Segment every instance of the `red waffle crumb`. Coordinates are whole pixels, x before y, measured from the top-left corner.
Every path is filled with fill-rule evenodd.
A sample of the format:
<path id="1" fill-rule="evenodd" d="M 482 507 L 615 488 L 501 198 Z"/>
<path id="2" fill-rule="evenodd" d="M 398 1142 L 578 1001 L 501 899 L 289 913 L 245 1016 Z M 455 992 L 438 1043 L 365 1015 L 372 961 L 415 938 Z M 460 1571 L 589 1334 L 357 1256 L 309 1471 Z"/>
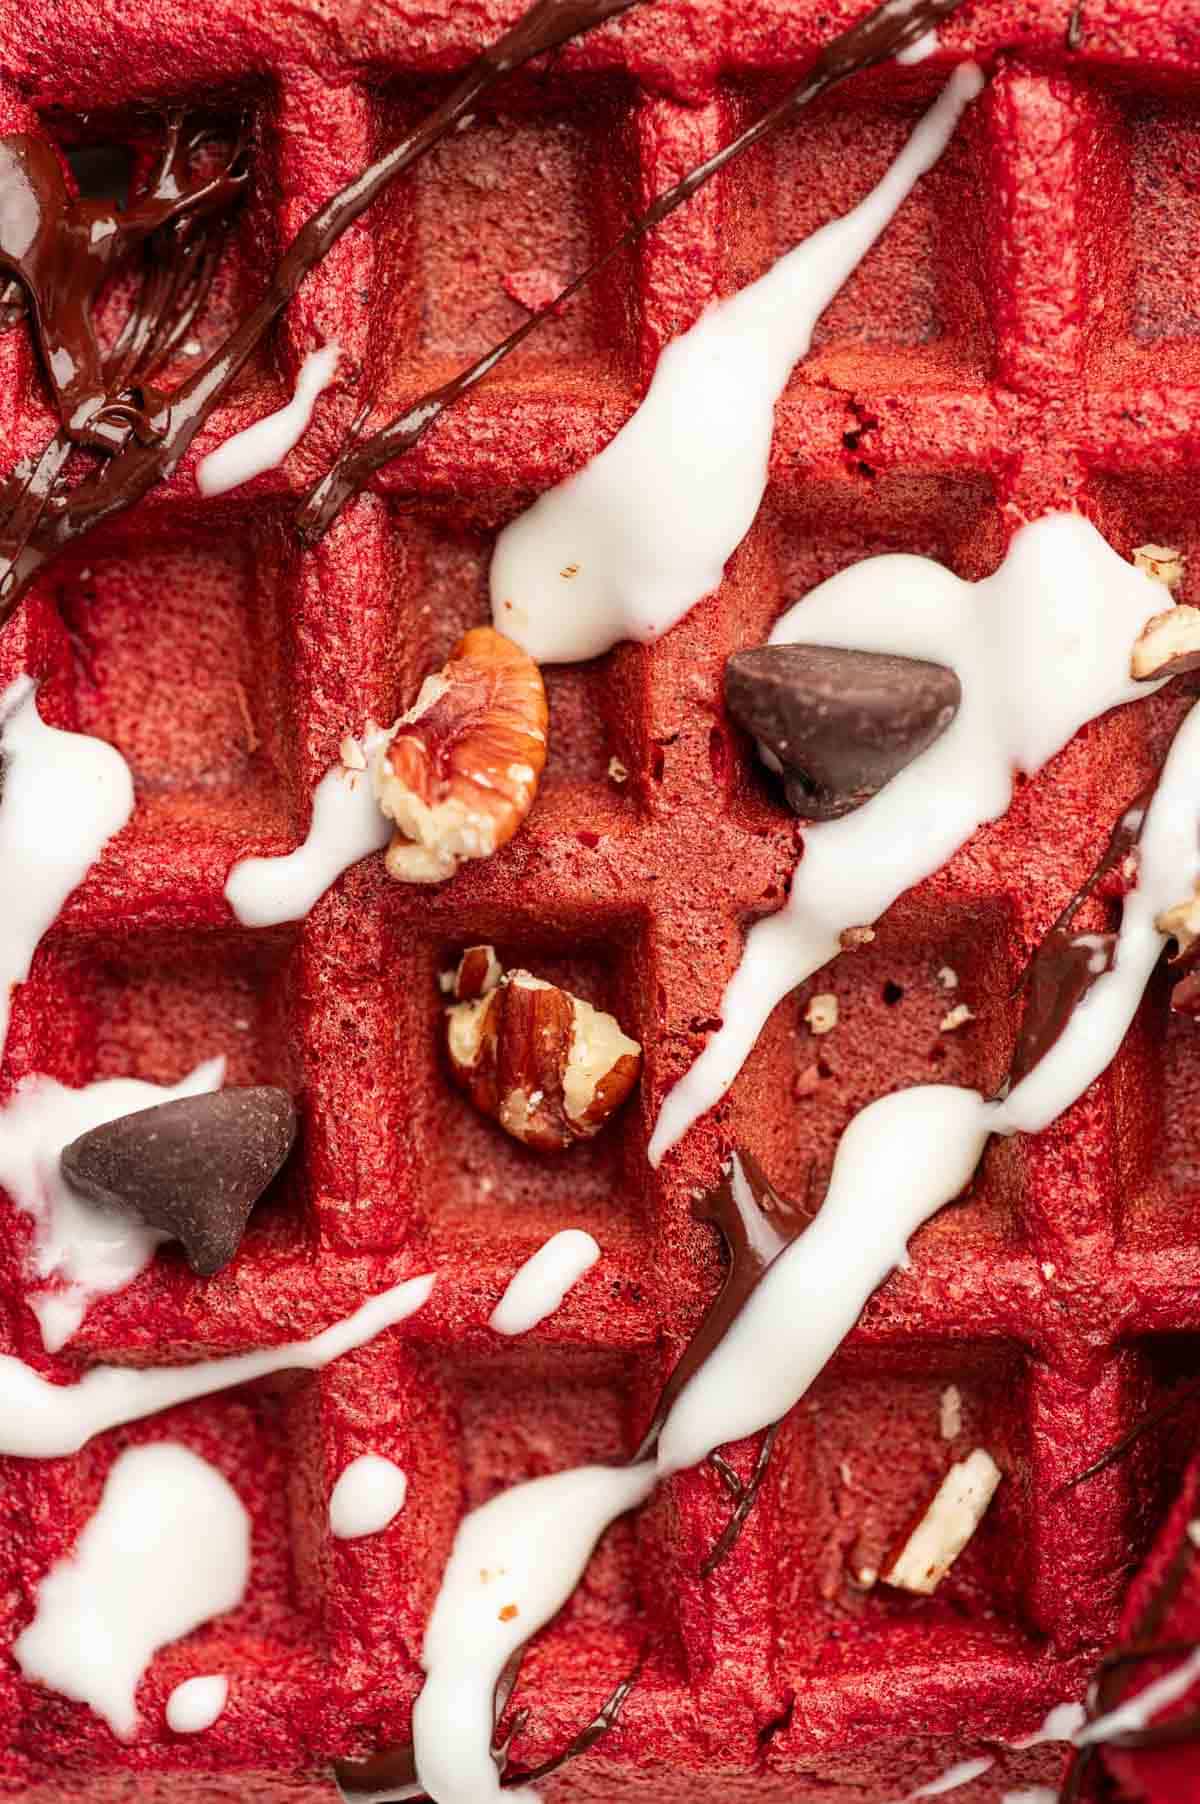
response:
<path id="1" fill-rule="evenodd" d="M 328 1800 L 328 1763 L 406 1736 L 424 1624 L 459 1514 L 513 1480 L 629 1451 L 718 1278 L 714 1239 L 689 1210 L 737 1138 L 792 1192 L 819 1184 L 850 1113 L 889 1089 L 933 1078 L 995 1085 L 1010 1056 L 1018 970 L 1161 751 L 1183 699 L 1171 693 L 1093 724 L 943 871 L 901 900 L 865 945 L 779 1007 L 730 1095 L 655 1175 L 644 1150 L 661 1097 L 701 1048 L 750 920 L 781 905 L 798 834 L 719 701 L 728 652 L 762 640 L 785 602 L 844 564 L 884 548 L 932 553 L 969 578 L 993 570 L 1014 527 L 1051 506 L 1081 504 L 1124 553 L 1148 539 L 1181 547 L 1200 572 L 1193 444 L 1200 425 L 1200 161 L 1193 99 L 1200 29 L 1184 0 L 1085 3 L 1081 51 L 1065 49 L 1069 0 L 978 0 L 942 32 L 944 55 L 856 81 L 720 180 L 377 483 L 314 552 L 302 553 L 285 523 L 380 369 L 383 401 L 421 390 L 513 322 L 504 276 L 544 266 L 571 274 L 643 200 L 705 155 L 859 8 L 849 0 L 661 0 L 526 76 L 338 245 L 167 486 L 50 571 L 0 648 L 0 684 L 29 661 L 53 717 L 110 737 L 135 767 L 140 807 L 45 944 L 15 1010 L 8 1071 L 175 1079 L 202 1055 L 227 1052 L 232 1082 L 283 1082 L 301 1098 L 304 1158 L 260 1209 L 233 1267 L 205 1285 L 169 1250 L 125 1293 L 95 1305 L 69 1359 L 44 1361 L 20 1297 L 28 1224 L 7 1211 L 0 1261 L 2 1345 L 65 1377 L 83 1357 L 172 1360 L 311 1332 L 394 1278 L 438 1265 L 433 1302 L 401 1329 L 317 1376 L 200 1402 L 51 1463 L 4 1463 L 1 1597 L 5 1646 L 30 1618 L 36 1581 L 77 1536 L 121 1446 L 173 1434 L 218 1463 L 255 1517 L 254 1574 L 245 1606 L 156 1659 L 142 1692 L 143 1735 L 125 1748 L 84 1708 L 0 1673 L 0 1792 L 28 1804 Z M 1109 1074 L 1045 1136 L 991 1148 L 970 1198 L 935 1219 L 781 1435 L 770 1477 L 738 1547 L 708 1582 L 697 1572 L 728 1512 L 711 1472 L 687 1473 L 607 1540 L 574 1600 L 531 1651 L 513 1704 L 530 1712 L 512 1753 L 530 1765 L 561 1749 L 652 1640 L 644 1676 L 614 1733 L 553 1783 L 555 1799 L 890 1800 L 1073 1697 L 1116 1627 L 1123 1575 L 1149 1542 L 1160 1500 L 1119 1475 L 1058 1491 L 1131 1423 L 1146 1387 L 1196 1334 L 1200 1039 L 1153 995 Z M 312 785 L 367 715 L 392 719 L 485 607 L 491 531 L 604 444 L 635 403 L 662 343 L 878 178 L 954 57 L 1016 45 L 945 157 L 829 309 L 780 409 L 769 500 L 720 589 L 662 642 L 548 674 L 552 754 L 537 809 L 510 847 L 430 894 L 390 885 L 375 862 L 353 872 L 301 927 L 244 932 L 222 899 L 233 859 L 296 843 Z M 518 6 L 209 1 L 141 0 L 102 17 L 82 0 L 0 0 L 0 124 L 71 139 L 127 130 L 130 107 L 165 97 L 260 113 L 251 194 L 200 339 L 206 344 L 261 290 L 272 253 Z M 505 1138 L 450 1087 L 438 1058 L 439 973 L 464 944 L 481 942 L 616 1013 L 647 1051 L 640 1096 L 597 1141 L 551 1164 Z M 928 1603 L 860 1580 L 945 1464 L 938 1399 L 952 1381 L 964 1395 L 964 1437 L 993 1451 L 1008 1475 L 978 1536 Z M 194 465 L 230 432 L 281 404 L 304 351 L 331 335 L 343 345 L 342 387 L 293 455 L 249 493 L 202 501 Z M 517 1264 L 561 1226 L 592 1230 L 604 1257 L 553 1317 L 503 1350 L 483 1325 Z M 387 1535 L 334 1543 L 325 1504 L 343 1464 L 366 1450 L 392 1457 L 410 1476 L 407 1508 Z M 0 338 L 2 467 L 48 436 L 46 400 L 22 329 Z M 204 1736 L 172 1737 L 162 1707 L 176 1681 L 219 1665 L 233 1676 L 228 1710 Z M 1003 1756 L 961 1804 L 1058 1777 L 1060 1749 Z M 815 1063 L 803 1009 L 819 989 L 838 995 L 839 1025 Z M 968 1035 L 940 1035 L 946 963 L 976 1018 Z"/>

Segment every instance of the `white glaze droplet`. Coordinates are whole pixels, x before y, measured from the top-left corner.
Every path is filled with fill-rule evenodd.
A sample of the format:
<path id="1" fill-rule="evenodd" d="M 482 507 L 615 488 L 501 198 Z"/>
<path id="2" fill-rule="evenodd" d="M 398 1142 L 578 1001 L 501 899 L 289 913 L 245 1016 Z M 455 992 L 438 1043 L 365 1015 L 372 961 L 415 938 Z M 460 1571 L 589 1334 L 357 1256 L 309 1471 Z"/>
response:
<path id="1" fill-rule="evenodd" d="M 567 1229 L 554 1234 L 515 1273 L 488 1321 L 492 1330 L 505 1335 L 524 1334 L 559 1308 L 568 1290 L 600 1259 L 600 1247 L 591 1235 L 579 1229 Z"/>
<path id="2" fill-rule="evenodd" d="M 1086 1707 L 1083 1703 L 1067 1701 L 1051 1708 L 1039 1729 L 1030 1735 L 1009 1743 L 1015 1749 L 1025 1749 L 1047 1742 L 1072 1741 L 1087 1719 Z"/>
<path id="3" fill-rule="evenodd" d="M 926 1783 L 909 1794 L 911 1801 L 942 1796 L 968 1783 L 990 1769 L 994 1764 L 994 1758 L 981 1756 L 957 1763 L 936 1778 Z"/>
<path id="4" fill-rule="evenodd" d="M 224 1675 L 199 1675 L 177 1685 L 169 1695 L 165 1711 L 168 1727 L 176 1734 L 194 1734 L 202 1732 L 218 1720 L 226 1705 L 229 1692 L 229 1679 Z"/>
<path id="5" fill-rule="evenodd" d="M 328 771 L 314 791 L 311 824 L 304 844 L 290 855 L 274 858 L 251 857 L 234 864 L 224 891 L 231 909 L 243 925 L 259 928 L 305 917 L 324 893 L 347 869 L 388 844 L 393 828 L 378 806 L 370 776 L 366 771 L 349 771 L 340 762 Z M 362 744 L 367 760 L 389 736 L 376 730 L 365 735 Z"/>
<path id="6" fill-rule="evenodd" d="M 293 396 L 286 405 L 225 441 L 201 461 L 196 472 L 197 486 L 204 496 L 222 494 L 281 464 L 301 438 L 309 425 L 316 400 L 334 378 L 340 354 L 338 343 L 332 341 L 306 356 L 300 368 Z"/>
<path id="7" fill-rule="evenodd" d="M 935 660 L 956 670 L 963 690 L 959 713 L 941 737 L 869 802 L 846 816 L 804 828 L 804 851 L 785 908 L 754 926 L 718 1010 L 724 1024 L 663 1103 L 648 1151 L 655 1165 L 734 1080 L 770 1013 L 783 996 L 839 954 L 841 933 L 849 926 L 872 923 L 906 890 L 944 865 L 981 824 L 1002 817 L 1010 804 L 1015 770 L 1033 773 L 1059 751 L 1088 720 L 1150 691 L 1129 677 L 1130 650 L 1145 622 L 1162 607 L 1162 588 L 1121 558 L 1081 515 L 1051 515 L 1019 530 L 999 571 L 978 583 L 966 583 L 925 557 L 891 555 L 865 560 L 819 586 L 779 620 L 770 642 L 830 645 Z"/>
<path id="8" fill-rule="evenodd" d="M 1033 1787 L 1007 1791 L 1002 1795 L 1001 1804 L 1059 1804 L 1059 1793 L 1054 1789 L 1040 1785 Z"/>
<path id="9" fill-rule="evenodd" d="M 341 1473 L 332 1491 L 329 1506 L 330 1528 L 333 1536 L 344 1539 L 354 1539 L 380 1532 L 390 1524 L 403 1508 L 407 1493 L 407 1478 L 404 1472 L 390 1460 L 380 1455 L 366 1454 L 352 1461 Z"/>
<path id="10" fill-rule="evenodd" d="M 776 404 L 795 363 L 807 353 L 814 324 L 920 178 L 940 157 L 963 110 L 984 84 L 977 67 L 960 67 L 876 188 L 851 213 L 824 226 L 738 295 L 713 306 L 660 356 L 646 400 L 614 440 L 579 473 L 540 499 L 500 536 L 490 572 L 494 623 L 542 664 L 594 657 L 625 637 L 649 642 L 667 630 L 721 581 L 724 565 L 753 522 L 765 489 Z"/>
<path id="11" fill-rule="evenodd" d="M 427 1678 L 413 1711 L 413 1742 L 419 1779 L 437 1804 L 480 1804 L 508 1798 L 490 1753 L 494 1691 L 508 1659 L 559 1610 L 577 1584 L 597 1539 L 614 1519 L 642 1501 L 655 1483 L 652 1462 L 631 1468 L 583 1467 L 517 1485 L 468 1514 L 460 1524 L 425 1636 L 422 1659 Z"/>
<path id="12" fill-rule="evenodd" d="M 12 988 L 26 979 L 39 942 L 53 924 L 70 894 L 83 881 L 109 839 L 127 823 L 135 807 L 132 777 L 122 755 L 101 740 L 45 726 L 37 711 L 34 680 L 21 676 L 0 695 L 0 1055 L 1 1062 L 8 1030 Z"/>
<path id="13" fill-rule="evenodd" d="M 77 1329 L 92 1298 L 122 1289 L 147 1265 L 166 1236 L 124 1213 L 95 1206 L 73 1191 L 59 1170 L 60 1151 L 77 1137 L 119 1117 L 177 1099 L 216 1091 L 224 1080 L 225 1060 L 221 1056 L 199 1066 L 177 1086 L 168 1087 L 131 1079 L 104 1080 L 75 1091 L 42 1074 L 23 1079 L 0 1114 L 0 1187 L 36 1224 L 32 1266 L 37 1279 L 51 1281 L 53 1288 L 30 1299 L 47 1351 L 58 1351 Z"/>
<path id="14" fill-rule="evenodd" d="M 423 1275 L 391 1288 L 366 1302 L 360 1308 L 311 1339 L 180 1367 L 142 1368 L 96 1366 L 76 1384 L 52 1384 L 14 1356 L 0 1356 L 0 1453 L 25 1458 L 51 1458 L 73 1454 L 99 1432 L 146 1417 L 171 1406 L 279 1372 L 293 1369 L 318 1370 L 410 1316 L 426 1302 L 434 1286 L 434 1275 Z"/>
<path id="15" fill-rule="evenodd" d="M 240 1603 L 249 1574 L 250 1526 L 247 1512 L 225 1477 L 187 1448 L 173 1442 L 128 1449 L 112 1466 L 97 1510 L 82 1532 L 72 1554 L 53 1568 L 39 1584 L 35 1619 L 14 1644 L 13 1654 L 25 1677 L 91 1706 L 121 1739 L 130 1739 L 137 1730 L 136 1688 L 156 1651 Z"/>

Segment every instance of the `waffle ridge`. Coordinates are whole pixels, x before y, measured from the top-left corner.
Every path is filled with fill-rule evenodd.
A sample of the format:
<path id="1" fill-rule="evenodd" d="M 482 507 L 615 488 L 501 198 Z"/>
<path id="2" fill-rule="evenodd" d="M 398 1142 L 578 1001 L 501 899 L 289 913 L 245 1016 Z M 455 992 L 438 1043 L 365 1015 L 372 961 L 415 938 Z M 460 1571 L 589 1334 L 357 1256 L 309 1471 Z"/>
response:
<path id="1" fill-rule="evenodd" d="M 523 75 L 345 235 L 167 484 L 46 570 L 0 645 L 0 690 L 23 667 L 42 677 L 46 717 L 110 737 L 135 768 L 139 807 L 46 939 L 15 1007 L 5 1076 L 176 1078 L 220 1050 L 234 1082 L 282 1082 L 300 1097 L 303 1156 L 264 1204 L 233 1268 L 203 1284 L 171 1253 L 91 1311 L 65 1357 L 47 1360 L 22 1301 L 27 1225 L 10 1209 L 0 1258 L 3 1348 L 64 1379 L 84 1360 L 177 1361 L 312 1333 L 388 1282 L 436 1268 L 433 1300 L 407 1323 L 324 1371 L 188 1405 L 54 1462 L 2 1462 L 4 1644 L 27 1622 L 38 1577 L 73 1541 L 122 1447 L 174 1434 L 227 1472 L 255 1520 L 254 1578 L 242 1609 L 158 1658 L 141 1692 L 142 1737 L 123 1748 L 89 1712 L 0 1670 L 0 1791 L 15 1800 L 327 1800 L 330 1761 L 406 1737 L 424 1625 L 460 1512 L 514 1479 L 629 1453 L 718 1276 L 717 1250 L 689 1209 L 734 1141 L 748 1145 L 783 1189 L 819 1185 L 849 1114 L 885 1090 L 937 1077 L 995 1087 L 1008 1063 L 1023 962 L 1159 755 L 1183 704 L 1170 693 L 1090 726 L 941 870 L 890 909 L 875 937 L 781 1004 L 731 1093 L 656 1174 L 644 1154 L 661 1097 L 701 1048 L 749 922 L 780 905 L 800 840 L 719 705 L 722 665 L 819 577 L 880 548 L 930 552 L 972 578 L 994 569 L 1016 527 L 1052 507 L 1083 507 L 1124 554 L 1147 539 L 1197 549 L 1189 491 L 1200 412 L 1200 327 L 1193 313 L 1200 127 L 1183 87 L 1200 69 L 1195 23 L 1145 0 L 1086 9 L 1082 50 L 1066 51 L 1067 4 L 976 1 L 927 63 L 861 77 L 716 182 L 349 507 L 320 545 L 303 551 L 287 524 L 381 367 L 386 411 L 444 376 L 521 316 L 503 277 L 571 274 L 626 215 L 720 145 L 856 8 L 662 0 Z M 1197 1355 L 1200 1180 L 1190 1158 L 1198 1057 L 1154 988 L 1110 1071 L 1045 1135 L 991 1148 L 972 1194 L 930 1223 L 784 1431 L 758 1506 L 728 1561 L 698 1577 L 726 1510 L 712 1471 L 688 1472 L 604 1542 L 576 1599 L 530 1651 L 514 1703 L 529 1710 L 512 1754 L 532 1767 L 573 1736 L 653 1639 L 620 1726 L 545 1788 L 553 1798 L 722 1799 L 885 1799 L 1023 1731 L 1081 1686 L 1168 1497 L 1134 1464 L 1064 1490 Z M 953 60 L 1009 47 L 952 148 L 828 312 L 779 409 L 766 505 L 718 591 L 659 643 L 549 674 L 552 756 L 537 809 L 506 851 L 429 892 L 389 884 L 377 859 L 350 872 L 301 924 L 240 929 L 222 897 L 231 862 L 298 843 L 312 787 L 365 716 L 394 717 L 465 626 L 485 617 L 489 533 L 603 445 L 634 405 L 665 342 L 877 177 Z M 206 22 L 158 0 L 122 12 L 0 0 L 0 124 L 58 137 L 120 136 L 126 108 L 171 98 L 255 113 L 252 189 L 217 297 L 253 299 L 270 256 L 517 8 L 214 3 Z M 552 1163 L 502 1141 L 447 1085 L 437 1056 L 438 970 L 478 940 L 613 1009 L 646 1050 L 641 1092 L 600 1140 Z M 942 1469 L 937 1400 L 948 1383 L 1010 1476 L 975 1543 L 928 1606 L 852 1582 Z M 304 353 L 329 336 L 344 347 L 338 381 L 287 462 L 229 498 L 201 499 L 194 466 L 211 447 L 282 401 Z M 604 1257 L 556 1314 L 500 1353 L 485 1321 L 516 1265 L 559 1226 L 595 1232 Z M 334 1543 L 325 1510 L 337 1472 L 362 1451 L 392 1456 L 410 1477 L 403 1534 Z M 0 336 L 0 440 L 5 468 L 48 436 L 50 415 L 26 330 Z M 234 1679 L 228 1711 L 203 1738 L 172 1736 L 161 1711 L 172 1684 L 223 1661 Z M 1057 1776 L 1061 1750 L 1004 1753 L 963 1804 Z M 820 990 L 839 996 L 840 1026 L 818 1043 L 802 1014 Z M 944 1033 L 946 965 L 976 1020 Z"/>

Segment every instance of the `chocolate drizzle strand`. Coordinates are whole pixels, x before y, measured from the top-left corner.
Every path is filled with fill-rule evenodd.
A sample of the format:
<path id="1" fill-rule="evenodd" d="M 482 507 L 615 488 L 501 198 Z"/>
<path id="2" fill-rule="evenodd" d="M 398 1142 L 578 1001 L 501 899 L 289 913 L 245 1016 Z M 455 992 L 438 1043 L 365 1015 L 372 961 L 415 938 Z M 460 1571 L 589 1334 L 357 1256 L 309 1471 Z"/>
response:
<path id="1" fill-rule="evenodd" d="M 358 417 L 348 447 L 309 495 L 298 516 L 299 530 L 310 543 L 318 539 L 377 470 L 415 447 L 446 410 L 474 388 L 534 333 L 547 318 L 554 316 L 624 252 L 636 244 L 744 152 L 786 124 L 835 84 L 892 56 L 906 48 L 958 8 L 963 0 L 888 0 L 825 46 L 803 79 L 734 140 L 667 190 L 552 300 L 462 372 L 414 400 L 403 413 L 365 439 L 355 436 L 365 423 L 366 411 Z"/>
<path id="2" fill-rule="evenodd" d="M 693 1218 L 718 1227 L 729 1259 L 725 1281 L 662 1390 L 644 1438 L 632 1459 L 636 1462 L 651 1454 L 670 1409 L 686 1384 L 724 1340 L 764 1274 L 785 1247 L 809 1226 L 814 1210 L 785 1198 L 771 1185 L 757 1161 L 742 1148 L 733 1153 L 716 1186 L 692 1202 Z M 744 1482 L 719 1452 L 711 1453 L 708 1460 L 734 1503 L 729 1522 L 702 1563 L 700 1576 L 708 1578 L 736 1545 L 766 1477 L 779 1426 L 773 1423 L 765 1432 L 751 1474 Z"/>
<path id="3" fill-rule="evenodd" d="M 194 438 L 305 278 L 386 187 L 451 132 L 488 90 L 525 63 L 647 0 L 539 0 L 512 28 L 484 50 L 455 89 L 420 125 L 335 195 L 306 222 L 275 269 L 265 294 L 231 335 L 169 398 L 147 396 L 143 404 L 113 413 L 121 392 L 106 385 L 93 412 L 83 406 L 84 442 L 113 453 L 106 463 L 49 506 L 47 500 L 66 453 L 54 471 L 14 471 L 15 491 L 0 493 L 0 507 L 19 510 L 35 476 L 43 488 L 34 507 L 26 506 L 15 531 L 10 520 L 0 531 L 0 627 L 6 622 L 40 569 L 69 543 L 132 505 L 176 468 Z M 31 193 L 38 204 L 44 237 L 61 242 L 70 203 L 56 159 L 38 139 L 9 139 L 9 161 L 0 167 L 0 228 L 10 218 L 7 265 L 33 292 L 34 284 L 12 258 L 25 261 L 17 225 Z M 72 361 L 88 368 L 88 336 L 82 325 L 69 339 Z M 209 203 L 176 196 L 168 224 Z M 46 158 L 52 162 L 63 190 L 58 194 Z M 78 409 L 73 386 L 69 406 Z M 25 157 L 22 146 L 37 146 Z"/>
<path id="4" fill-rule="evenodd" d="M 1097 980 L 1111 968 L 1117 939 L 1114 933 L 1073 934 L 1071 925 L 1080 907 L 1091 896 L 1102 880 L 1136 849 L 1157 779 L 1139 793 L 1119 818 L 1104 852 L 1085 881 L 1074 893 L 1047 932 L 1029 964 L 1022 983 L 1028 1000 L 1010 1068 L 1009 1083 L 1014 1084 L 1030 1073 L 1062 1035 L 1072 1015 Z"/>

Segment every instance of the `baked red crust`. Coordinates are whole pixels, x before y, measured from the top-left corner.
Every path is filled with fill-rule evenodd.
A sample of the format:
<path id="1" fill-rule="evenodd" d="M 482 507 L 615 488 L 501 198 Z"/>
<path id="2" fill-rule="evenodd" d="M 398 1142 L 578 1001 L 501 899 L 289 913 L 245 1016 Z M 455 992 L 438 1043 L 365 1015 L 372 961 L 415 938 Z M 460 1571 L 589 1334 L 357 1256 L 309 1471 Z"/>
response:
<path id="1" fill-rule="evenodd" d="M 1123 554 L 1149 539 L 1197 554 L 1193 436 L 1200 427 L 1200 172 L 1193 100 L 1200 26 L 1156 0 L 1084 8 L 1080 49 L 1067 50 L 1067 0 L 975 0 L 927 62 L 857 78 L 703 194 L 352 505 L 317 549 L 302 553 L 288 522 L 374 380 L 399 405 L 520 321 L 520 300 L 573 273 L 635 207 L 720 144 L 858 8 L 841 0 L 661 0 L 520 78 L 355 227 L 313 276 L 169 484 L 47 570 L 0 644 L 0 689 L 25 667 L 42 678 L 45 716 L 112 740 L 139 780 L 138 812 L 67 907 L 15 1002 L 6 1076 L 175 1078 L 213 1051 L 229 1053 L 229 1082 L 282 1084 L 300 1098 L 303 1156 L 258 1211 L 234 1265 L 204 1283 L 169 1249 L 125 1292 L 94 1304 L 68 1356 L 47 1360 L 22 1297 L 28 1223 L 0 1199 L 1 1346 L 66 1379 L 86 1360 L 172 1361 L 309 1334 L 392 1281 L 437 1266 L 434 1299 L 407 1324 L 321 1373 L 214 1398 L 99 1438 L 72 1460 L 0 1463 L 0 1641 L 29 1622 L 37 1580 L 73 1543 L 122 1447 L 173 1436 L 225 1471 L 254 1515 L 254 1570 L 245 1605 L 157 1658 L 141 1691 L 142 1735 L 124 1747 L 95 1715 L 0 1668 L 0 1791 L 14 1800 L 312 1801 L 331 1797 L 330 1764 L 406 1738 L 424 1625 L 460 1512 L 516 1479 L 629 1452 L 719 1277 L 716 1239 L 690 1209 L 736 1141 L 793 1195 L 819 1186 L 849 1115 L 885 1091 L 932 1078 L 994 1087 L 1008 1066 L 1023 962 L 1156 764 L 1195 681 L 1096 722 L 857 949 L 780 1006 L 730 1094 L 656 1175 L 644 1152 L 661 1097 L 704 1045 L 748 921 L 780 905 L 801 836 L 720 704 L 728 653 L 761 642 L 784 603 L 842 565 L 884 548 L 931 553 L 972 578 L 994 569 L 1014 528 L 1052 507 L 1082 506 Z M 1190 1361 L 1199 1320 L 1196 1023 L 1169 1017 L 1160 984 L 1107 1075 L 1043 1136 L 991 1148 L 970 1197 L 932 1221 L 782 1434 L 760 1500 L 736 1549 L 707 1581 L 698 1572 L 729 1511 L 712 1471 L 687 1472 L 609 1536 L 572 1603 L 530 1650 L 513 1706 L 529 1711 L 512 1751 L 528 1767 L 562 1749 L 644 1651 L 645 1669 L 616 1730 L 554 1781 L 553 1797 L 661 1800 L 886 1800 L 1039 1725 L 1116 1634 L 1124 1578 L 1166 1508 L 1166 1470 L 1136 1462 L 1062 1491 Z M 485 609 L 492 530 L 600 447 L 632 408 L 665 341 L 876 180 L 955 59 L 1004 52 L 986 96 L 826 315 L 780 409 L 768 502 L 718 592 L 659 643 L 548 673 L 551 753 L 537 808 L 511 845 L 431 892 L 389 884 L 377 859 L 352 871 L 301 926 L 241 930 L 222 896 L 232 862 L 297 843 L 313 785 L 366 715 L 391 719 Z M 516 7 L 387 5 L 147 0 L 103 14 L 81 0 L 0 0 L 0 128 L 48 131 L 60 145 L 124 140 L 136 105 L 177 98 L 257 117 L 250 196 L 198 338 L 207 349 L 258 294 L 272 258 L 313 208 L 406 125 Z M 641 1090 L 600 1139 L 547 1163 L 476 1115 L 440 1066 L 438 971 L 478 941 L 614 1013 L 646 1050 Z M 993 1448 L 1009 1475 L 983 1525 L 933 1601 L 859 1585 L 941 1476 L 940 1396 L 951 1383 L 963 1394 L 963 1443 Z M 194 467 L 206 450 L 285 399 L 304 351 L 333 335 L 346 357 L 313 428 L 283 466 L 228 498 L 201 500 Z M 590 1281 L 518 1344 L 500 1349 L 484 1323 L 518 1262 L 565 1225 L 587 1227 L 604 1251 Z M 410 1477 L 403 1534 L 335 1543 L 325 1510 L 336 1473 L 363 1451 L 392 1456 Z M 24 328 L 0 336 L 0 445 L 6 470 L 53 429 Z M 220 1662 L 233 1678 L 228 1709 L 203 1737 L 172 1736 L 162 1714 L 173 1685 Z M 1002 1754 L 962 1804 L 1058 1777 L 1061 1748 Z M 1113 1761 L 1136 1797 L 1185 1799 L 1197 1791 L 1160 1788 L 1158 1754 Z M 837 1030 L 813 1039 L 803 1011 L 824 990 L 840 999 Z M 976 1018 L 952 1033 L 938 1023 L 961 1000 Z"/>

